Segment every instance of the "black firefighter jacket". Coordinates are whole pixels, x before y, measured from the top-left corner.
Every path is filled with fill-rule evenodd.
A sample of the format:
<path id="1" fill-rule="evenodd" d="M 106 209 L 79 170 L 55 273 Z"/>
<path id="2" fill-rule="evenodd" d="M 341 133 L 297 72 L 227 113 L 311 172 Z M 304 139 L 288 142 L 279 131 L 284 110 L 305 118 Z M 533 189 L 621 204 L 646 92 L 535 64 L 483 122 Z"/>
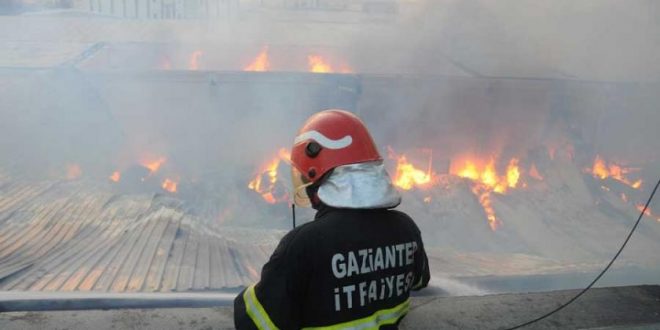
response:
<path id="1" fill-rule="evenodd" d="M 260 281 L 241 292 L 234 301 L 235 325 L 237 329 L 296 329 L 307 328 L 338 329 L 355 328 L 362 329 L 395 328 L 409 310 L 409 290 L 419 290 L 428 284 L 430 277 L 427 257 L 424 250 L 419 229 L 410 217 L 401 212 L 393 210 L 361 210 L 339 209 L 322 206 L 313 221 L 292 230 L 281 241 L 268 262 L 263 267 Z"/>

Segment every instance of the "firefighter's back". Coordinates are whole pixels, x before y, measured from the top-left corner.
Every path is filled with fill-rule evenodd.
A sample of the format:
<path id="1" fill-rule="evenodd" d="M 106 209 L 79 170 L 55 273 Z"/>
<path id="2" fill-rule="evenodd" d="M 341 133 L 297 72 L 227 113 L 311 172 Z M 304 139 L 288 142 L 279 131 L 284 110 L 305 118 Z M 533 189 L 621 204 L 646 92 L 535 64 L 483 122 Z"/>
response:
<path id="1" fill-rule="evenodd" d="M 413 221 L 405 213 L 389 210 L 358 210 L 326 208 L 320 211 L 315 221 L 302 228 L 299 234 L 303 239 L 309 253 L 306 256 L 310 270 L 302 312 L 304 326 L 350 326 L 389 325 L 396 324 L 407 311 L 409 302 L 409 292 L 415 285 L 420 286 L 424 281 L 423 275 L 426 262 L 419 231 Z"/>

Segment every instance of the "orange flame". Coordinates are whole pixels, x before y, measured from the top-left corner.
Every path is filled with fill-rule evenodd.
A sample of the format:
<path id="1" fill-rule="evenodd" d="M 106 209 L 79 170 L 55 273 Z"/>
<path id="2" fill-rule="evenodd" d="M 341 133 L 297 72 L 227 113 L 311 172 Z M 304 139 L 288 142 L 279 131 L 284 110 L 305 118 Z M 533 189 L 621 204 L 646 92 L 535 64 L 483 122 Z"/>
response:
<path id="1" fill-rule="evenodd" d="M 644 181 L 639 180 L 632 182 L 625 176 L 634 169 L 624 167 L 620 165 L 610 162 L 609 164 L 598 154 L 595 159 L 591 169 L 586 169 L 586 171 L 592 174 L 596 178 L 603 180 L 609 177 L 620 182 L 629 186 L 635 189 L 639 189 Z"/>
<path id="2" fill-rule="evenodd" d="M 500 227 L 502 223 L 497 217 L 493 208 L 490 194 L 490 189 L 482 184 L 477 184 L 472 187 L 472 191 L 476 197 L 477 196 L 480 203 L 486 215 L 489 226 L 492 231 L 496 231 Z"/>
<path id="3" fill-rule="evenodd" d="M 648 208 L 644 211 L 644 215 L 649 216 L 647 217 L 654 218 L 659 222 L 660 222 L 660 215 L 654 215 L 653 211 L 649 208 Z M 644 210 L 644 205 L 642 204 L 636 204 L 636 209 L 641 212 Z"/>
<path id="4" fill-rule="evenodd" d="M 497 172 L 496 167 L 495 157 L 491 156 L 488 161 L 483 161 L 476 158 L 469 158 L 453 163 L 450 169 L 450 174 L 471 180 L 472 184 L 471 188 L 472 192 L 477 198 L 483 209 L 486 214 L 489 226 L 494 231 L 503 224 L 496 215 L 491 199 L 491 192 L 505 194 L 510 189 L 514 189 L 520 186 L 525 187 L 527 186 L 525 182 L 521 182 L 521 171 L 518 158 L 513 158 L 509 160 L 505 174 L 500 176 Z M 543 179 L 534 166 L 530 172 L 536 172 L 537 178 Z"/>
<path id="5" fill-rule="evenodd" d="M 194 71 L 199 70 L 200 67 L 199 62 L 204 53 L 200 50 L 196 50 L 191 54 L 189 62 L 189 69 Z"/>
<path id="6" fill-rule="evenodd" d="M 121 173 L 118 171 L 116 171 L 112 173 L 112 174 L 109 178 L 111 181 L 115 182 L 119 182 L 121 178 Z"/>
<path id="7" fill-rule="evenodd" d="M 69 180 L 73 180 L 81 177 L 82 173 L 81 167 L 77 164 L 71 164 L 67 165 L 67 171 L 66 178 Z"/>
<path id="8" fill-rule="evenodd" d="M 270 71 L 271 67 L 269 59 L 268 47 L 264 47 L 257 57 L 255 58 L 253 62 L 244 68 L 244 71 L 261 72 Z"/>
<path id="9" fill-rule="evenodd" d="M 152 173 L 153 173 L 157 172 L 160 168 L 166 161 L 167 159 L 164 157 L 159 157 L 158 159 L 154 160 L 146 161 L 142 161 L 140 164 L 148 169 Z"/>
<path id="10" fill-rule="evenodd" d="M 520 171 L 518 166 L 519 162 L 520 161 L 516 158 L 512 158 L 509 163 L 507 169 L 507 183 L 509 188 L 516 188 L 518 184 L 518 182 L 520 178 Z"/>
<path id="11" fill-rule="evenodd" d="M 322 56 L 316 55 L 309 55 L 308 57 L 308 61 L 309 71 L 315 73 L 332 73 L 333 71 L 331 66 L 324 60 Z"/>
<path id="12" fill-rule="evenodd" d="M 429 151 L 429 159 L 426 171 L 417 168 L 407 160 L 406 155 L 396 155 L 390 147 L 388 150 L 391 158 L 397 160 L 397 165 L 393 180 L 394 185 L 404 190 L 409 190 L 414 187 L 423 188 L 427 188 L 437 181 L 437 175 L 432 170 L 432 154 L 430 149 Z"/>
<path id="13" fill-rule="evenodd" d="M 260 194 L 265 201 L 271 204 L 288 200 L 288 194 L 279 198 L 274 195 L 275 184 L 278 180 L 278 171 L 279 165 L 282 160 L 289 162 L 290 157 L 290 153 L 286 148 L 282 148 L 278 151 L 278 155 L 264 165 L 254 179 L 248 183 L 248 188 Z M 267 183 L 262 182 L 265 175 L 268 181 Z"/>
<path id="14" fill-rule="evenodd" d="M 165 190 L 172 193 L 176 193 L 177 192 L 177 188 L 178 182 L 168 178 L 166 178 L 163 182 L 161 187 Z"/>
<path id="15" fill-rule="evenodd" d="M 529 175 L 533 178 L 540 181 L 544 180 L 544 178 L 539 172 L 535 164 L 532 164 L 529 171 Z"/>
<path id="16" fill-rule="evenodd" d="M 479 182 L 497 193 L 505 193 L 508 187 L 514 188 L 517 186 L 520 175 L 520 171 L 518 167 L 518 160 L 514 158 L 511 160 L 507 169 L 507 177 L 498 176 L 495 166 L 495 160 L 492 156 L 485 166 L 478 166 L 477 162 L 469 159 L 464 161 L 462 166 L 450 168 L 450 173 L 474 181 Z"/>

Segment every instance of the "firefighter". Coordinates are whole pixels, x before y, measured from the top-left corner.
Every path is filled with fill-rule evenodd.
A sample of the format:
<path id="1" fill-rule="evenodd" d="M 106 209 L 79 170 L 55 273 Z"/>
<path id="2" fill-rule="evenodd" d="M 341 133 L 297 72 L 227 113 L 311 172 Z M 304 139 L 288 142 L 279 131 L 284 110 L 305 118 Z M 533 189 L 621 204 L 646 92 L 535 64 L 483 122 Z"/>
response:
<path id="1" fill-rule="evenodd" d="M 408 215 L 392 209 L 400 204 L 401 198 L 384 167 L 383 161 L 366 127 L 357 116 L 343 110 L 327 110 L 316 114 L 308 119 L 295 139 L 291 155 L 294 202 L 299 206 L 311 206 L 317 210 L 314 221 L 298 227 L 284 236 L 268 262 L 263 267 L 260 281 L 242 291 L 234 301 L 235 325 L 237 329 L 379 329 L 396 328 L 410 308 L 409 292 L 427 287 L 430 277 L 428 262 L 418 227 Z"/>

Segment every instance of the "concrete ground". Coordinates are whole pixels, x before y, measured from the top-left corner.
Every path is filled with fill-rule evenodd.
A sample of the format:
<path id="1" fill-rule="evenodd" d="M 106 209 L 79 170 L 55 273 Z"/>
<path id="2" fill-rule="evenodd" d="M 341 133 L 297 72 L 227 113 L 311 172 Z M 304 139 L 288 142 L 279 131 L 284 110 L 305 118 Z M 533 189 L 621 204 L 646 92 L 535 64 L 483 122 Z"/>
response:
<path id="1" fill-rule="evenodd" d="M 490 295 L 486 296 L 432 298 L 414 297 L 412 310 L 401 325 L 402 329 L 504 329 L 537 317 L 566 301 L 576 294 L 576 289 L 543 293 Z M 0 314 L 0 329 L 138 329 L 233 329 L 232 309 L 228 307 L 210 308 L 134 309 L 42 312 L 12 312 Z M 560 312 L 527 328 L 532 329 L 660 329 L 660 286 L 632 286 L 594 289 Z"/>

